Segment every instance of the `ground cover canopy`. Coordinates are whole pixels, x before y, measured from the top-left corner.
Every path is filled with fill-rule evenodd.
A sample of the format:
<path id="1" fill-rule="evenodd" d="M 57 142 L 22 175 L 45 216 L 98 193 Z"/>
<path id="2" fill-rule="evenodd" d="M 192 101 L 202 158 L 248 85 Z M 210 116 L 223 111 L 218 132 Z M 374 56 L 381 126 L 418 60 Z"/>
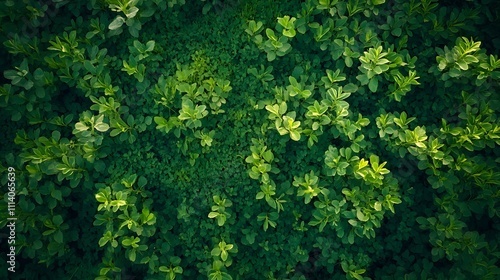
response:
<path id="1" fill-rule="evenodd" d="M 411 0 L 309 0 L 301 1 L 245 0 L 8 0 L 0 2 L 0 121 L 2 125 L 0 153 L 1 186 L 0 223 L 2 230 L 2 279 L 448 279 L 500 279 L 500 117 L 500 2 L 492 0 L 465 1 Z M 11 250 L 15 256 L 15 273 L 8 269 Z M 14 231 L 8 227 L 12 217 L 16 217 Z"/>

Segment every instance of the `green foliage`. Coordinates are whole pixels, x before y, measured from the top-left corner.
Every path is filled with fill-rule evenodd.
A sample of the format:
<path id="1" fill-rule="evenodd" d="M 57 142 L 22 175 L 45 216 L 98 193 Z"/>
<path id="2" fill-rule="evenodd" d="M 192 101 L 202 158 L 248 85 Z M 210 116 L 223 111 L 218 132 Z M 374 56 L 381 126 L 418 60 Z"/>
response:
<path id="1" fill-rule="evenodd" d="M 232 206 L 232 202 L 230 200 L 226 199 L 222 199 L 218 196 L 216 194 L 213 198 L 215 205 L 211 208 L 212 210 L 208 215 L 209 218 L 215 218 L 217 221 L 218 226 L 223 226 L 227 219 L 231 217 L 231 215 L 227 210 L 226 212 L 226 208 Z M 226 261 L 224 258 L 221 260 Z"/>
<path id="2" fill-rule="evenodd" d="M 10 80 L 12 85 L 22 87 L 26 90 L 28 90 L 32 88 L 34 84 L 31 80 L 28 74 L 29 74 L 28 62 L 25 58 L 19 67 L 14 67 L 17 69 L 15 70 L 8 70 L 4 72 L 4 77 Z"/>
<path id="3" fill-rule="evenodd" d="M 159 267 L 159 271 L 163 272 L 168 273 L 168 278 L 169 280 L 173 280 L 176 278 L 176 274 L 181 274 L 183 273 L 183 269 L 179 265 L 181 261 L 182 260 L 178 257 L 170 257 L 170 266 L 161 266 Z"/>
<path id="4" fill-rule="evenodd" d="M 174 0 L 38 1 L 29 0 L 0 2 L 0 30 L 3 80 L 0 89 L 3 128 L 0 169 L 4 175 L 15 168 L 15 199 L 3 188 L 4 201 L 16 203 L 16 261 L 23 265 L 13 278 L 152 279 L 496 279 L 499 275 L 499 249 L 500 124 L 498 119 L 500 70 L 497 4 L 489 0 L 454 3 L 447 1 L 322 0 L 290 1 L 211 0 L 194 1 Z M 7 225 L 7 203 L 3 203 L 0 224 Z M 7 186 L 11 177 L 3 176 L 0 181 Z"/>
<path id="5" fill-rule="evenodd" d="M 271 61 L 275 60 L 277 56 L 280 57 L 286 55 L 291 49 L 291 45 L 288 43 L 289 37 L 293 37 L 295 31 L 293 27 L 293 22 L 291 25 L 289 19 L 285 24 L 289 27 L 291 26 L 291 29 L 283 28 L 283 35 L 278 37 L 275 33 L 273 29 L 267 28 L 265 32 L 268 40 L 264 41 L 263 35 L 257 34 L 260 33 L 258 26 L 248 26 L 253 29 L 246 33 L 252 34 L 254 42 L 258 45 L 260 49 L 264 50 L 267 54 L 267 60 Z"/>

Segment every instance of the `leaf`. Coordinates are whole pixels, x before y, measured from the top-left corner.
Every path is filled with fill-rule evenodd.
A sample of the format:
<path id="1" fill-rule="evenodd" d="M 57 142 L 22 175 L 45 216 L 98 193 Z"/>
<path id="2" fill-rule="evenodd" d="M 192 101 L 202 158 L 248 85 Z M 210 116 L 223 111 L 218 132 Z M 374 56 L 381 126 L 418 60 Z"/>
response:
<path id="1" fill-rule="evenodd" d="M 402 29 L 398 27 L 398 28 L 393 29 L 391 32 L 391 34 L 397 37 L 400 37 L 402 33 Z"/>
<path id="2" fill-rule="evenodd" d="M 275 105 L 267 105 L 266 104 L 265 109 L 274 115 L 274 117 L 280 117 L 281 115 L 279 111 L 279 105 L 277 104 L 273 104 Z"/>
<path id="3" fill-rule="evenodd" d="M 368 221 L 368 219 L 360 209 L 358 209 L 356 215 L 356 216 L 360 221 L 364 222 Z"/>
<path id="4" fill-rule="evenodd" d="M 41 234 L 44 236 L 50 235 L 51 234 L 55 232 L 55 230 L 54 229 L 50 229 L 50 230 L 45 231 Z"/>
<path id="5" fill-rule="evenodd" d="M 99 123 L 97 124 L 96 124 L 94 128 L 97 130 L 101 132 L 105 132 L 111 127 L 108 124 L 104 123 Z"/>
<path id="6" fill-rule="evenodd" d="M 221 255 L 221 260 L 225 262 L 227 260 L 228 256 L 227 250 L 226 252 L 225 250 L 221 252 L 220 257 Z"/>
<path id="7" fill-rule="evenodd" d="M 218 212 L 210 212 L 208 215 L 209 218 L 215 218 L 220 215 L 219 214 Z"/>
<path id="8" fill-rule="evenodd" d="M 121 129 L 114 129 L 110 132 L 110 136 L 113 137 L 114 137 L 118 135 L 122 132 Z"/>
<path id="9" fill-rule="evenodd" d="M 361 82 L 361 85 L 365 85 L 369 83 L 370 81 L 367 75 L 365 74 L 361 74 L 357 76 L 356 75 L 356 79 Z"/>
<path id="10" fill-rule="evenodd" d="M 292 38 L 296 35 L 296 33 L 295 29 L 287 29 L 283 30 L 283 35 L 287 37 Z"/>
<path id="11" fill-rule="evenodd" d="M 353 243 L 354 245 L 354 236 L 355 238 L 354 233 L 352 230 L 349 232 L 348 239 L 348 243 L 352 245 Z"/>
<path id="12" fill-rule="evenodd" d="M 150 52 L 154 50 L 155 45 L 155 41 L 151 40 L 147 42 L 146 45 L 146 52 Z"/>
<path id="13" fill-rule="evenodd" d="M 468 70 L 468 65 L 465 61 L 461 60 L 457 61 L 456 64 L 461 68 L 459 69 L 466 71 L 464 70 Z"/>
<path id="14" fill-rule="evenodd" d="M 111 30 L 115 30 L 119 28 L 125 23 L 125 19 L 123 17 L 119 16 L 117 16 L 110 24 L 108 28 Z"/>
<path id="15" fill-rule="evenodd" d="M 145 177 L 141 176 L 140 178 L 139 176 L 138 183 L 139 188 L 140 188 L 144 187 L 147 183 L 147 179 Z M 143 213 L 144 211 L 146 209 L 143 209 Z"/>
<path id="16" fill-rule="evenodd" d="M 99 193 L 95 195 L 96 200 L 99 202 L 104 203 L 108 201 L 107 198 L 103 192 L 99 192 Z"/>
<path id="17" fill-rule="evenodd" d="M 122 245 L 127 247 L 130 246 L 131 246 L 132 242 L 133 244 L 134 239 L 133 237 L 129 237 L 122 240 Z"/>
<path id="18" fill-rule="evenodd" d="M 202 10 L 202 14 L 205 15 L 209 12 L 212 7 L 212 4 L 211 3 L 207 3 L 203 6 Z"/>
<path id="19" fill-rule="evenodd" d="M 376 77 L 372 77 L 374 78 L 370 79 L 368 86 L 371 92 L 376 92 L 378 87 L 378 79 Z"/>
<path id="20" fill-rule="evenodd" d="M 379 157 L 377 155 L 373 154 L 371 156 L 370 154 L 369 160 L 370 158 L 370 163 L 373 169 L 378 169 L 379 163 Z"/>
<path id="21" fill-rule="evenodd" d="M 284 100 L 279 106 L 279 110 L 278 111 L 280 115 L 282 115 L 286 113 L 287 109 L 287 104 Z"/>
<path id="22" fill-rule="evenodd" d="M 274 41 L 278 41 L 278 39 L 275 34 L 273 30 L 269 28 L 266 29 L 266 34 L 269 39 Z"/>
<path id="23" fill-rule="evenodd" d="M 276 53 L 272 51 L 271 51 L 267 53 L 267 57 L 268 61 L 272 61 L 275 60 L 276 56 Z"/>
<path id="24" fill-rule="evenodd" d="M 274 156 L 271 150 L 266 150 L 268 151 L 264 152 L 263 157 L 265 160 L 265 161 L 269 163 L 273 161 L 274 157 Z"/>
<path id="25" fill-rule="evenodd" d="M 63 223 L 63 219 L 61 215 L 57 215 L 53 217 L 52 220 L 55 226 L 56 225 L 58 227 Z"/>
<path id="26" fill-rule="evenodd" d="M 10 80 L 13 80 L 17 78 L 18 76 L 19 78 L 18 72 L 15 70 L 8 70 L 4 71 L 4 77 Z"/>
<path id="27" fill-rule="evenodd" d="M 59 201 L 62 201 L 62 193 L 61 191 L 57 189 L 53 189 L 51 193 L 51 196 Z"/>
<path id="28" fill-rule="evenodd" d="M 301 137 L 300 133 L 297 131 L 294 130 L 290 131 L 290 138 L 295 141 L 299 141 Z"/>
<path id="29" fill-rule="evenodd" d="M 109 238 L 107 236 L 103 236 L 103 238 L 102 236 L 98 242 L 99 246 L 102 247 L 106 245 L 109 241 Z"/>
<path id="30" fill-rule="evenodd" d="M 256 199 L 259 200 L 263 198 L 264 198 L 265 194 L 262 192 L 258 192 L 256 196 Z"/>
<path id="31" fill-rule="evenodd" d="M 160 128 L 158 127 L 165 126 L 167 124 L 167 120 L 164 118 L 160 116 L 155 116 L 154 118 L 154 122 L 158 125 L 157 128 L 158 129 Z"/>
<path id="32" fill-rule="evenodd" d="M 136 258 L 136 251 L 132 249 L 132 250 L 129 251 L 129 259 L 133 262 L 135 262 Z"/>
<path id="33" fill-rule="evenodd" d="M 217 247 L 215 248 L 211 251 L 211 255 L 214 256 L 219 256 L 221 254 L 221 250 Z"/>
<path id="34" fill-rule="evenodd" d="M 420 217 L 422 216 L 416 218 L 417 224 L 418 222 L 421 226 L 421 228 L 424 227 L 429 224 L 427 219 L 424 217 Z"/>
<path id="35" fill-rule="evenodd" d="M 350 83 L 346 85 L 342 87 L 342 89 L 344 93 L 352 93 L 357 91 L 358 90 L 358 86 L 356 84 Z"/>
<path id="36" fill-rule="evenodd" d="M 58 243 L 63 244 L 63 235 L 61 231 L 59 230 L 55 232 L 54 236 L 54 240 Z"/>
<path id="37" fill-rule="evenodd" d="M 84 131 L 88 130 L 87 124 L 86 126 L 84 123 L 79 122 L 75 124 L 75 129 L 79 131 Z"/>
<path id="38" fill-rule="evenodd" d="M 178 274 L 182 274 L 183 272 L 183 268 L 179 266 L 175 266 L 177 267 L 173 267 L 175 268 L 173 269 L 174 273 Z"/>
<path id="39" fill-rule="evenodd" d="M 138 12 L 139 10 L 138 8 L 134 6 L 135 7 L 131 7 L 126 14 L 127 18 L 134 18 Z"/>

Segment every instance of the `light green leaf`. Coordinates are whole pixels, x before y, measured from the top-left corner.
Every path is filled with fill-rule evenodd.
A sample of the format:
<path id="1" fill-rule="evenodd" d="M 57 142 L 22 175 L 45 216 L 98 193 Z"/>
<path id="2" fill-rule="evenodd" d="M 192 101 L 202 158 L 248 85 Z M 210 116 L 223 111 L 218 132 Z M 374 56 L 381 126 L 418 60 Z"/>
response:
<path id="1" fill-rule="evenodd" d="M 295 141 L 299 141 L 301 137 L 300 133 L 294 130 L 290 131 L 290 138 Z"/>
<path id="2" fill-rule="evenodd" d="M 97 124 L 96 124 L 94 128 L 97 130 L 101 132 L 105 132 L 111 127 L 108 124 L 104 123 L 99 123 Z"/>
<path id="3" fill-rule="evenodd" d="M 110 24 L 108 28 L 111 30 L 115 30 L 119 28 L 125 23 L 125 19 L 123 17 L 119 16 L 117 16 Z"/>
<path id="4" fill-rule="evenodd" d="M 208 215 L 209 218 L 214 218 L 220 215 L 219 214 L 218 212 L 210 212 Z"/>
<path id="5" fill-rule="evenodd" d="M 223 250 L 225 251 L 222 251 L 220 257 L 221 255 L 221 260 L 224 261 L 226 261 L 228 257 L 228 255 L 227 251 Z"/>

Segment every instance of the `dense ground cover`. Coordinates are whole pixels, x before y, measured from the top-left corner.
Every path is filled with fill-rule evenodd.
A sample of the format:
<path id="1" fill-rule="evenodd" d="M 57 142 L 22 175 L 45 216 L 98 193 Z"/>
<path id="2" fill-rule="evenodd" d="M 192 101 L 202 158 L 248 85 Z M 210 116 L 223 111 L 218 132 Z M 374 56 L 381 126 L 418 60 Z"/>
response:
<path id="1" fill-rule="evenodd" d="M 185 279 L 493 279 L 499 278 L 500 154 L 499 88 L 500 6 L 496 1 L 374 0 L 311 0 L 305 1 L 195 0 L 108 0 L 102 1 L 28 0 L 0 2 L 1 77 L 0 99 L 2 191 L 5 201 L 0 208 L 1 226 L 7 230 L 8 201 L 16 204 L 16 273 L 2 268 L 2 279 Z M 7 194 L 10 170 L 15 169 L 16 197 Z"/>

